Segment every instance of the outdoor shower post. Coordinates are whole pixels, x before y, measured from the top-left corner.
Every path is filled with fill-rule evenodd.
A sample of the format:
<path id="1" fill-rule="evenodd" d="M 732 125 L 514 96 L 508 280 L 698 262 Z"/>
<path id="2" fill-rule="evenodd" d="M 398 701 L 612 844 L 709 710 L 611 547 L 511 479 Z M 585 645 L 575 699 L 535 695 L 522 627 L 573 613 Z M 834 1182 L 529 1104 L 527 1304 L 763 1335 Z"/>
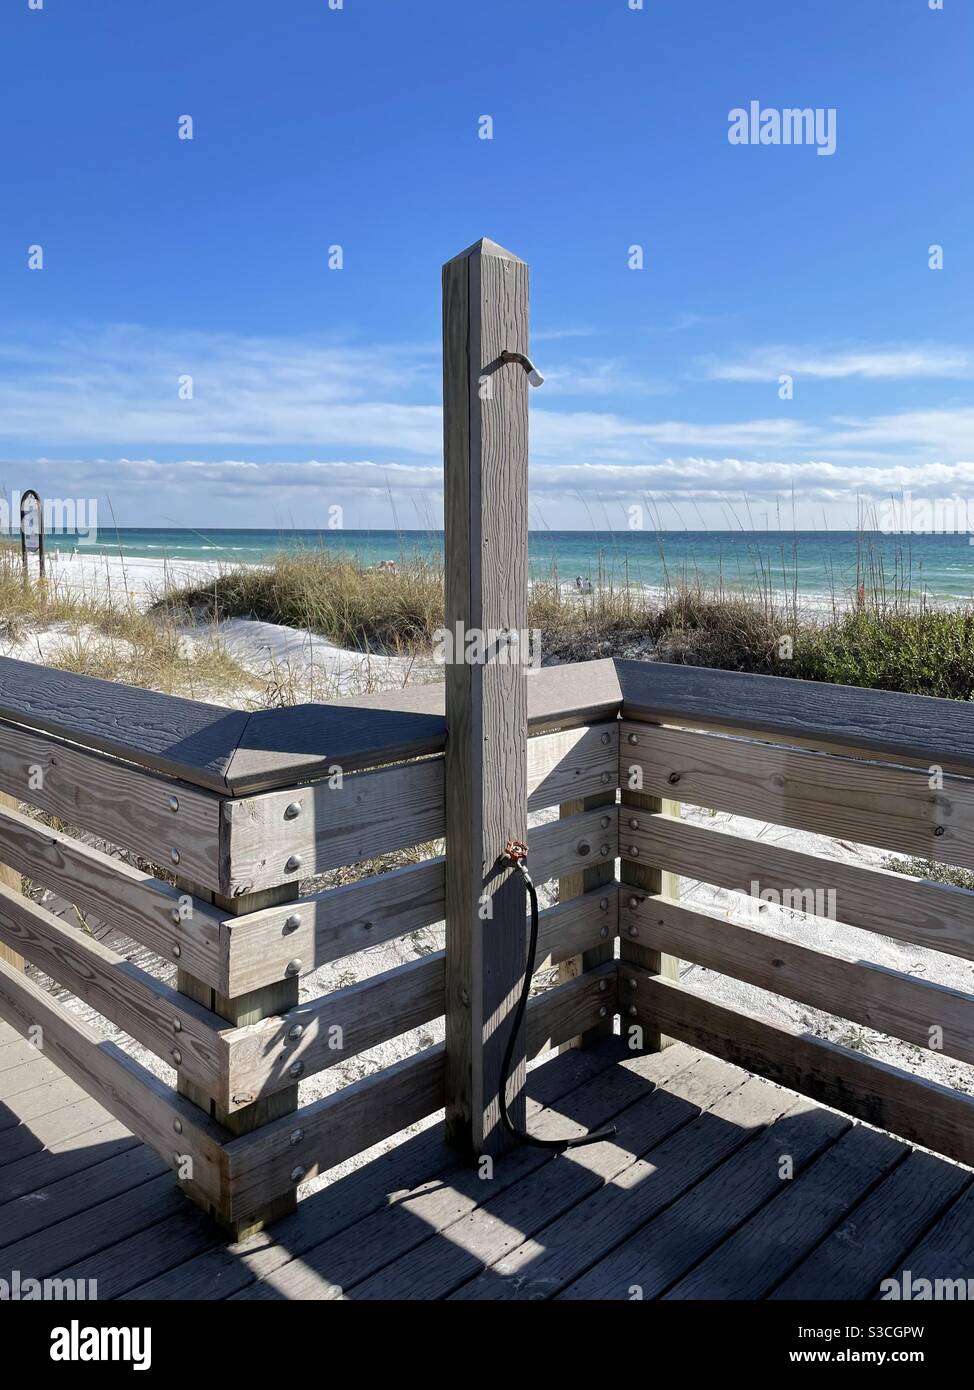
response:
<path id="1" fill-rule="evenodd" d="M 448 1139 L 470 1158 L 501 1151 L 510 1141 L 500 1122 L 499 1087 L 501 1067 L 526 958 L 526 894 L 520 877 L 502 858 L 507 841 L 526 838 L 527 688 L 527 374 L 522 364 L 502 358 L 503 353 L 528 352 L 528 265 L 484 238 L 443 266 L 444 472 L 446 628 L 450 639 L 446 669 L 446 1122 Z M 524 1126 L 524 1028 L 511 1067 L 509 1114 L 516 1125 Z"/>

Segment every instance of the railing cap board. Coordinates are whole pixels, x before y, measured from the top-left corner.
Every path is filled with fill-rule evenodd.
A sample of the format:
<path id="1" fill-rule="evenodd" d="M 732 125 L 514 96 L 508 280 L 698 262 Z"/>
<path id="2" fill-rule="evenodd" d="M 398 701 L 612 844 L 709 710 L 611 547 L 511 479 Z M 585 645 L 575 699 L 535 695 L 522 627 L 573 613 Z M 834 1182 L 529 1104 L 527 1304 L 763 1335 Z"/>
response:
<path id="1" fill-rule="evenodd" d="M 160 771 L 190 783 L 225 792 L 226 772 L 249 717 L 245 712 L 163 694 L 115 682 L 72 673 L 10 658 L 0 658 L 0 718 Z"/>
<path id="2" fill-rule="evenodd" d="M 968 702 L 788 678 L 663 663 L 616 660 L 615 664 L 623 694 L 623 717 L 678 721 L 699 720 L 699 725 L 765 733 L 808 740 L 817 740 L 887 756 L 927 761 L 967 775 L 974 774 L 974 706 Z"/>

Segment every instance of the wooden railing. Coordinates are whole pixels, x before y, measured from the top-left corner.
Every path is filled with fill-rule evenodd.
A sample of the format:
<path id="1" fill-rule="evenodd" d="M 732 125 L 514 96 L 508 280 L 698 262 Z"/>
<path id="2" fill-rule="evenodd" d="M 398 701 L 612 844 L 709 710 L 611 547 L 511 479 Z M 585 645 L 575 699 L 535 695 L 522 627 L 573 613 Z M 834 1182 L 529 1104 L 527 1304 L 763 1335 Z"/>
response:
<path id="1" fill-rule="evenodd" d="M 0 1011 L 173 1166 L 190 1195 L 239 1232 L 285 1211 L 300 1183 L 441 1107 L 444 1102 L 442 1043 L 303 1108 L 297 1100 L 300 1081 L 444 1015 L 445 957 L 443 950 L 300 1004 L 297 982 L 323 965 L 445 920 L 445 858 L 430 852 L 445 832 L 443 719 L 426 693 L 427 712 L 366 701 L 249 717 L 6 660 L 0 663 L 0 787 L 23 807 L 0 806 L 0 861 L 75 908 L 85 930 L 0 883 L 0 942 L 173 1069 L 176 1085 L 166 1084 L 21 971 L 0 961 Z M 532 811 L 607 792 L 614 800 L 618 763 L 618 721 L 602 708 L 565 710 L 560 672 L 534 685 L 528 760 L 528 804 Z M 617 812 L 614 804 L 561 817 L 532 834 L 532 866 L 539 883 L 617 859 Z M 615 1013 L 615 965 L 610 961 L 534 999 L 529 1020 L 528 1052 L 572 1038 Z M 540 964 L 559 964 L 603 945 L 617 930 L 615 882 L 542 912 Z M 301 880 L 416 847 L 418 861 L 303 897 Z M 160 958 L 160 970 L 138 967 L 99 938 L 120 932 Z M 347 760 L 339 739 L 357 719 L 373 725 L 373 746 L 355 743 Z M 329 752 L 310 761 L 300 750 L 314 744 Z M 107 852 L 81 838 L 86 831 L 109 843 Z M 113 725 L 112 706 L 126 711 Z"/>

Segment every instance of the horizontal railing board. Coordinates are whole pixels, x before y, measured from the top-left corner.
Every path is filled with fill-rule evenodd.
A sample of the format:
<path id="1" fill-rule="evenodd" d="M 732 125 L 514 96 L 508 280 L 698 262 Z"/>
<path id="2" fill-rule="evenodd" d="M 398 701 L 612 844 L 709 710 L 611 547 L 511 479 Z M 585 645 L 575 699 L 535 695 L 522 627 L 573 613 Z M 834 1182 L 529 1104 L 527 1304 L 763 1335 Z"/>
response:
<path id="1" fill-rule="evenodd" d="M 9 658 L 0 658 L 0 717 L 127 760 L 201 786 L 224 792 L 226 772 L 249 717 L 248 713 Z"/>
<path id="2" fill-rule="evenodd" d="M 45 888 L 56 890 L 84 911 L 169 960 L 175 959 L 174 948 L 178 946 L 180 966 L 224 994 L 229 993 L 225 943 L 220 942 L 223 914 L 198 898 L 187 897 L 181 890 L 38 821 L 0 805 L 0 863 L 7 864 Z"/>
<path id="3" fill-rule="evenodd" d="M 638 768 L 642 778 L 641 790 L 647 794 L 675 798 L 694 805 L 863 843 L 955 865 L 974 867 L 974 781 L 948 776 L 933 780 L 926 770 L 892 766 L 694 731 L 626 722 L 622 726 L 620 760 L 623 777 Z"/>
<path id="4" fill-rule="evenodd" d="M 974 1098 L 830 1042 L 760 1018 L 745 1011 L 709 1000 L 680 984 L 626 964 L 620 973 L 620 1001 L 622 1012 L 648 1028 L 687 1043 L 901 1137 L 969 1165 L 974 1163 Z"/>
<path id="5" fill-rule="evenodd" d="M 270 792 L 223 802 L 223 838 L 225 871 L 230 885 L 228 897 L 302 879 L 342 865 L 353 864 L 442 837 L 444 829 L 444 770 L 442 756 L 339 777 L 302 788 Z"/>
<path id="6" fill-rule="evenodd" d="M 529 738 L 527 746 L 527 775 L 528 809 L 534 811 L 616 788 L 618 784 L 618 720 L 613 720 Z"/>
<path id="7" fill-rule="evenodd" d="M 7 723 L 0 722 L 0 789 L 68 823 L 92 831 L 120 847 L 134 851 L 153 864 L 174 868 L 173 852 L 179 855 L 179 873 L 208 888 L 220 888 L 219 861 L 220 798 L 212 793 L 165 779 L 104 756 Z M 174 797 L 178 810 L 170 809 Z"/>
<path id="8" fill-rule="evenodd" d="M 226 920 L 228 986 L 223 992 L 233 998 L 285 977 L 295 960 L 300 974 L 307 974 L 332 961 L 403 936 L 409 932 L 445 921 L 444 858 L 440 856 L 324 891 L 310 898 Z M 573 838 L 566 839 L 552 824 L 532 832 L 532 862 L 550 878 L 553 854 L 562 853 L 572 865 L 589 856 L 591 830 L 602 832 L 601 820 L 587 813 L 584 821 L 571 827 Z M 560 937 L 567 944 L 563 953 L 552 956 L 553 963 L 600 943 L 588 939 L 588 921 L 595 914 L 584 898 L 541 912 L 541 946 L 545 945 L 544 924 L 550 913 L 561 913 Z M 598 899 L 605 898 L 610 919 L 614 922 L 616 884 L 612 883 Z M 558 835 L 558 844 L 551 853 L 545 848 L 552 835 Z"/>
<path id="9" fill-rule="evenodd" d="M 42 906 L 0 884 L 0 939 L 55 981 L 156 1054 L 187 1078 L 222 1100 L 226 1090 L 225 1050 L 222 1035 L 226 1025 L 221 1019 L 80 930 L 68 926 Z"/>
<path id="10" fill-rule="evenodd" d="M 246 1218 L 290 1186 L 312 1178 L 439 1110 L 444 1103 L 444 1049 L 441 1043 L 229 1143 L 225 1150 L 228 1169 L 231 1213 L 236 1221 Z M 592 1026 L 602 1007 L 615 1008 L 614 963 L 592 972 L 529 1000 L 527 1016 L 528 1053 L 538 1052 L 549 1039 L 560 1042 Z M 599 989 L 604 978 L 608 988 Z"/>
<path id="11" fill-rule="evenodd" d="M 294 1084 L 290 1068 L 299 1063 L 306 1078 L 443 1015 L 445 1000 L 445 952 L 441 950 L 330 993 L 292 1009 L 228 1033 L 230 1111 Z M 610 939 L 616 933 L 615 883 L 540 912 L 537 968 L 565 959 Z"/>
<path id="12" fill-rule="evenodd" d="M 302 787 L 257 794 L 224 802 L 225 862 L 233 896 L 442 838 L 445 832 L 444 759 L 436 757 L 348 775 L 337 763 L 329 780 Z M 618 764 L 618 734 L 615 722 L 540 735 L 528 742 L 528 807 L 534 810 L 615 786 Z M 285 868 L 293 856 L 299 861 L 293 869 Z"/>
<path id="13" fill-rule="evenodd" d="M 623 695 L 623 718 L 691 724 L 695 726 L 767 732 L 786 742 L 789 736 L 867 751 L 895 760 L 899 756 L 974 776 L 974 707 L 968 702 L 773 676 L 756 675 L 664 663 L 617 660 L 615 665 Z"/>
<path id="14" fill-rule="evenodd" d="M 40 1038 L 40 1052 L 163 1158 L 178 1173 L 187 1157 L 192 1163 L 192 1186 L 226 1220 L 228 1211 L 224 1196 L 223 1144 L 227 1133 L 203 1111 L 194 1106 L 97 1031 L 81 1021 L 26 976 L 0 960 L 0 1014 L 24 1036 Z"/>
<path id="15" fill-rule="evenodd" d="M 865 961 L 849 959 L 750 928 L 717 913 L 687 908 L 664 897 L 645 899 L 639 909 L 627 911 L 640 922 L 639 941 L 645 946 L 908 1042 L 966 1062 L 974 1062 L 974 996 Z"/>
<path id="16" fill-rule="evenodd" d="M 812 894 L 808 901 L 829 907 L 828 892 L 835 891 L 835 919 L 849 925 L 948 954 L 974 959 L 974 891 L 784 848 L 769 842 L 694 825 L 666 815 L 640 813 L 628 819 L 621 853 L 628 860 L 631 845 L 638 851 L 638 861 L 652 863 L 686 877 L 748 894 L 756 881 L 760 891 L 774 891 L 782 901 L 785 894 Z M 641 894 L 623 890 L 620 899 L 620 930 L 624 937 L 630 927 L 639 925 L 627 916 L 629 900 Z M 628 820 L 636 819 L 636 828 L 629 827 Z"/>
<path id="17" fill-rule="evenodd" d="M 528 831 L 529 854 L 528 865 L 534 882 L 539 885 L 552 878 L 565 876 L 600 863 L 613 862 L 618 857 L 619 837 L 619 807 L 615 805 L 580 812 Z"/>
<path id="18" fill-rule="evenodd" d="M 294 1084 L 289 1069 L 300 1065 L 302 1076 L 313 1075 L 438 1017 L 444 1011 L 445 953 L 441 951 L 365 979 L 272 1018 L 234 1030 L 229 1039 L 230 1110 L 251 1104 L 258 1098 Z M 302 1030 L 296 1039 L 291 1036 L 296 1029 Z"/>
<path id="19" fill-rule="evenodd" d="M 320 704 L 298 706 L 276 711 L 259 711 L 251 714 L 230 762 L 226 785 L 234 795 L 298 782 L 325 775 L 329 766 L 337 762 L 349 771 L 442 751 L 445 743 L 444 684 L 437 682 Z M 622 697 L 612 660 L 606 659 L 528 671 L 529 732 L 611 718 L 617 714 Z"/>

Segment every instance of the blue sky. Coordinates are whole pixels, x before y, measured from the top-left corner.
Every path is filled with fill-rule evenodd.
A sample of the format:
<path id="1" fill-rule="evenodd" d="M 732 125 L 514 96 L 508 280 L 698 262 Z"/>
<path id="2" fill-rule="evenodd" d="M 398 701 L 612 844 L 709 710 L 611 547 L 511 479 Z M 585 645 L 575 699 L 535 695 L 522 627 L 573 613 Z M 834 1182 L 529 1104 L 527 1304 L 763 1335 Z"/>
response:
<path id="1" fill-rule="evenodd" d="M 748 497 L 754 522 L 854 524 L 857 493 L 872 502 L 906 488 L 918 496 L 969 496 L 974 482 L 974 166 L 974 122 L 969 103 L 974 37 L 972 0 L 815 0 L 646 0 L 641 11 L 620 0 L 356 0 L 139 0 L 5 0 L 0 18 L 0 114 L 4 133 L 0 264 L 0 484 L 110 501 L 121 525 L 321 525 L 337 502 L 350 526 L 440 522 L 440 264 L 484 234 L 531 263 L 532 350 L 547 383 L 530 397 L 533 525 L 626 524 L 625 507 L 648 501 L 665 525 L 726 525 Z M 755 101 L 765 108 L 835 108 L 836 149 L 826 157 L 810 145 L 731 145 L 728 114 Z M 28 270 L 28 247 L 43 247 L 43 270 Z M 343 246 L 344 268 L 328 270 L 330 245 Z M 644 247 L 644 269 L 628 268 L 631 245 Z M 943 246 L 943 270 L 928 267 L 930 245 Z M 193 116 L 193 140 L 177 138 L 182 115 Z M 481 116 L 493 117 L 493 140 L 478 138 Z M 781 375 L 793 376 L 793 399 L 779 398 Z M 193 377 L 193 399 L 178 398 L 183 375 Z"/>

